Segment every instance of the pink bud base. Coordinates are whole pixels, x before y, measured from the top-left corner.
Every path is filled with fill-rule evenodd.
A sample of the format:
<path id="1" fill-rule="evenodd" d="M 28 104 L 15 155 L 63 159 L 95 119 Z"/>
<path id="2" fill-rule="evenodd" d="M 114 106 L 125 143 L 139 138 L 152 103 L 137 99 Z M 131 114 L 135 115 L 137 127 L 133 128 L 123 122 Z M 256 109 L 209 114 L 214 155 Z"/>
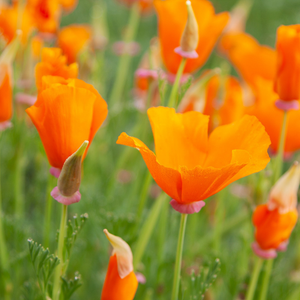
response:
<path id="1" fill-rule="evenodd" d="M 3 121 L 5 122 L 1 122 L 0 125 L 0 132 L 12 127 L 12 123 L 9 121 Z"/>
<path id="2" fill-rule="evenodd" d="M 176 47 L 178 48 L 175 48 L 174 52 L 178 54 L 184 58 L 190 59 L 194 59 L 198 58 L 198 55 L 196 51 L 195 50 L 193 51 L 188 51 L 190 52 L 183 51 L 181 47 Z"/>
<path id="3" fill-rule="evenodd" d="M 28 94 L 22 93 L 17 93 L 16 96 L 16 101 L 21 104 L 24 104 L 30 106 L 34 105 L 35 101 L 36 103 L 37 97 L 38 96 L 33 96 Z"/>
<path id="4" fill-rule="evenodd" d="M 289 245 L 289 240 L 285 240 L 287 241 L 282 242 L 277 248 L 276 250 L 280 252 L 285 252 L 287 249 L 288 243 Z"/>
<path id="5" fill-rule="evenodd" d="M 286 111 L 293 110 L 298 110 L 299 108 L 299 102 L 296 100 L 292 101 L 288 101 L 278 100 L 275 103 L 275 105 L 278 109 Z"/>
<path id="6" fill-rule="evenodd" d="M 157 79 L 158 77 L 158 72 L 160 71 L 156 70 L 144 69 L 141 68 L 139 69 L 135 72 L 135 76 L 139 78 L 148 78 Z"/>
<path id="7" fill-rule="evenodd" d="M 138 282 L 142 284 L 145 284 L 146 282 L 146 278 L 142 273 L 136 272 L 135 274 Z"/>
<path id="8" fill-rule="evenodd" d="M 113 44 L 112 49 L 115 54 L 119 56 L 125 54 L 132 56 L 134 56 L 138 54 L 140 50 L 140 46 L 139 43 L 135 42 L 129 42 L 118 41 Z"/>
<path id="9" fill-rule="evenodd" d="M 57 178 L 58 178 L 61 172 L 61 169 L 57 168 L 51 167 L 49 171 L 51 175 Z"/>
<path id="10" fill-rule="evenodd" d="M 203 201 L 194 202 L 189 204 L 182 204 L 173 199 L 170 202 L 171 206 L 177 211 L 183 214 L 190 214 L 197 213 L 205 206 L 205 202 Z"/>
<path id="11" fill-rule="evenodd" d="M 259 246 L 257 242 L 256 242 L 252 244 L 252 248 L 255 254 L 260 257 L 264 259 L 272 259 L 276 257 L 277 255 L 277 253 L 275 249 L 264 250 Z"/>
<path id="12" fill-rule="evenodd" d="M 59 202 L 65 205 L 68 205 L 79 202 L 81 198 L 81 195 L 79 191 L 78 191 L 73 195 L 70 197 L 66 197 L 61 194 L 57 186 L 52 190 L 51 195 L 52 197 Z"/>

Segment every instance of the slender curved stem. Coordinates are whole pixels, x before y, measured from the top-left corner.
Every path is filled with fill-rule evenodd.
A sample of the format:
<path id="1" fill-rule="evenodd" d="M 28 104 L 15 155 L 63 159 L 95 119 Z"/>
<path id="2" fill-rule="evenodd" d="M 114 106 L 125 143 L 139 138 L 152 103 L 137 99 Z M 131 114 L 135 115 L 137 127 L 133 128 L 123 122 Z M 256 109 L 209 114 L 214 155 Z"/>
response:
<path id="1" fill-rule="evenodd" d="M 53 199 L 51 196 L 51 190 L 53 187 L 53 181 L 54 177 L 49 173 L 48 178 L 47 188 L 46 203 L 45 215 L 44 234 L 44 247 L 47 248 L 49 247 L 50 241 L 51 220 L 52 211 L 52 207 Z"/>
<path id="2" fill-rule="evenodd" d="M 59 236 L 58 246 L 58 250 L 57 255 L 60 260 L 60 263 L 56 268 L 54 276 L 53 292 L 52 299 L 55 300 L 59 300 L 60 292 L 60 277 L 64 274 L 62 274 L 64 267 L 63 255 L 64 241 L 66 224 L 67 216 L 67 205 L 62 205 L 62 211 L 60 227 Z"/>
<path id="3" fill-rule="evenodd" d="M 128 73 L 128 69 L 129 69 L 132 57 L 129 54 L 125 53 L 120 57 L 120 59 L 116 76 L 116 79 L 113 86 L 112 91 L 110 98 L 110 103 L 111 105 L 117 102 L 119 102 L 123 92 L 126 81 Z M 127 33 L 124 39 L 124 43 L 128 43 L 134 40 L 137 31 L 140 18 L 140 8 L 137 0 L 136 3 L 132 6 L 129 20 L 128 29 Z"/>
<path id="4" fill-rule="evenodd" d="M 177 300 L 178 298 L 179 289 L 180 277 L 181 269 L 182 255 L 184 240 L 187 217 L 187 214 L 181 214 L 181 219 L 179 233 L 178 240 L 176 257 L 174 275 L 173 283 L 172 296 L 171 300 Z"/>
<path id="5" fill-rule="evenodd" d="M 266 300 L 268 289 L 270 278 L 272 271 L 274 259 L 268 259 L 266 263 L 265 272 L 263 277 L 262 286 L 259 297 L 259 300 Z"/>
<path id="6" fill-rule="evenodd" d="M 249 287 L 247 291 L 246 298 L 246 300 L 253 300 L 259 276 L 264 261 L 260 257 L 256 257 L 256 259 L 254 267 L 252 271 L 251 279 L 250 282 Z"/>
<path id="7" fill-rule="evenodd" d="M 168 107 L 175 107 L 177 101 L 176 101 L 181 77 L 182 77 L 183 73 L 186 63 L 187 59 L 186 58 L 182 58 L 180 65 L 177 71 L 176 78 L 172 88 L 168 104 Z"/>

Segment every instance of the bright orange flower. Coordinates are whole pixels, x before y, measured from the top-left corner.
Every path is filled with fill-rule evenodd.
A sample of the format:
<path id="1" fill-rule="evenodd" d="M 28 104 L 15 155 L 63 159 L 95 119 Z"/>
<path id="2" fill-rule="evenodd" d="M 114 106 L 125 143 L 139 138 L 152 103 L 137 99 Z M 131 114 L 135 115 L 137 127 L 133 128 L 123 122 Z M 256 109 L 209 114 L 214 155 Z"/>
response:
<path id="1" fill-rule="evenodd" d="M 66 159 L 74 153 L 86 139 L 90 144 L 94 136 L 105 119 L 107 115 L 107 104 L 92 86 L 79 79 L 71 79 L 65 80 L 64 78 L 51 76 L 44 76 L 42 89 L 38 95 L 36 103 L 31 107 L 26 110 L 38 131 L 46 152 L 49 162 L 52 167 L 61 169 Z"/>
<path id="2" fill-rule="evenodd" d="M 135 2 L 139 2 L 139 6 L 142 13 L 146 13 L 151 11 L 153 7 L 153 0 L 119 0 L 119 2 L 123 3 L 128 6 L 132 6 Z"/>
<path id="3" fill-rule="evenodd" d="M 58 34 L 58 46 L 62 49 L 64 54 L 67 56 L 68 62 L 69 63 L 77 62 L 76 61 L 79 53 L 87 44 L 91 38 L 91 30 L 89 26 L 83 25 L 71 25 L 61 29 L 59 33 Z"/>
<path id="4" fill-rule="evenodd" d="M 31 47 L 32 55 L 35 60 L 39 60 L 41 57 L 43 47 L 44 43 L 43 39 L 37 36 L 36 36 L 32 38 L 31 43 Z"/>
<path id="5" fill-rule="evenodd" d="M 296 162 L 275 184 L 270 193 L 268 203 L 257 207 L 253 215 L 253 223 L 256 228 L 255 238 L 258 245 L 253 250 L 258 250 L 263 254 L 265 254 L 259 250 L 272 250 L 273 252 L 268 252 L 276 256 L 276 250 L 285 250 L 290 235 L 298 219 L 297 204 L 297 195 L 300 177 L 300 168 Z"/>
<path id="6" fill-rule="evenodd" d="M 188 205 L 205 199 L 218 192 L 235 180 L 264 169 L 269 160 L 267 151 L 270 141 L 263 127 L 255 117 L 246 116 L 234 123 L 216 128 L 208 138 L 208 127 L 209 117 L 198 112 L 176 113 L 174 109 L 164 107 L 148 108 L 148 114 L 154 135 L 156 155 L 143 143 L 136 138 L 130 137 L 125 133 L 120 134 L 117 143 L 133 147 L 139 150 L 151 174 L 156 182 L 166 193 L 180 204 Z"/>
<path id="7" fill-rule="evenodd" d="M 180 112 L 197 111 L 209 116 L 210 116 L 208 130 L 210 132 L 218 126 L 231 123 L 241 118 L 244 114 L 243 93 L 239 82 L 236 78 L 229 76 L 231 77 L 226 78 L 224 88 L 221 87 L 221 79 L 219 75 L 213 75 L 204 85 L 201 81 L 206 80 L 204 79 L 205 73 L 204 76 L 200 77 L 189 89 L 182 100 L 178 109 Z"/>
<path id="8" fill-rule="evenodd" d="M 66 79 L 71 78 L 76 78 L 78 75 L 78 66 L 76 62 L 68 66 L 67 64 L 67 60 L 66 56 L 62 55 L 62 50 L 58 48 L 42 48 L 42 61 L 36 65 L 35 72 L 37 89 L 41 91 L 42 85 L 42 78 L 47 75 L 58 76 L 62 77 Z"/>
<path id="9" fill-rule="evenodd" d="M 162 55 L 165 66 L 169 72 L 176 74 L 181 61 L 182 57 L 175 53 L 174 49 L 180 46 L 180 40 L 186 24 L 187 18 L 186 0 L 154 0 L 154 5 L 158 15 L 159 36 L 161 44 Z M 209 1 L 203 0 L 191 0 L 194 13 L 196 17 L 199 28 L 199 42 L 196 51 L 199 56 L 195 59 L 189 59 L 184 70 L 184 73 L 192 73 L 201 67 L 205 62 L 209 56 L 218 38 L 229 20 L 229 15 L 227 12 L 216 15 L 212 5 Z"/>
<path id="10" fill-rule="evenodd" d="M 110 259 L 106 276 L 102 291 L 101 300 L 132 300 L 134 297 L 138 286 L 138 282 L 136 277 L 133 271 L 132 258 L 132 254 L 131 250 L 129 246 L 125 241 L 118 237 L 111 234 L 106 230 L 104 230 L 107 237 L 112 245 L 114 250 Z"/>
<path id="11" fill-rule="evenodd" d="M 261 79 L 257 81 L 257 95 L 255 104 L 250 107 L 246 110 L 246 114 L 255 115 L 264 126 L 271 140 L 271 148 L 275 153 L 277 150 L 279 145 L 279 141 L 283 117 L 284 112 L 276 107 L 275 103 L 279 98 L 278 94 L 273 91 L 273 82 Z M 284 151 L 287 153 L 296 151 L 300 149 L 300 140 L 294 137 L 298 136 L 300 129 L 300 110 L 290 110 L 288 118 L 286 135 L 285 146 Z M 300 101 L 297 102 L 300 104 Z"/>
<path id="12" fill-rule="evenodd" d="M 275 90 L 278 94 L 281 100 L 287 101 L 300 100 L 300 25 L 296 25 L 284 26 L 283 25 L 278 28 L 277 33 L 277 41 L 276 45 L 277 55 L 277 72 L 275 80 Z"/>
<path id="13" fill-rule="evenodd" d="M 3 36 L 8 43 L 11 42 L 16 35 L 16 32 L 18 28 L 19 6 L 16 4 L 11 6 L 2 6 L 0 10 L 0 31 Z M 21 39 L 23 44 L 25 44 L 27 40 L 29 35 L 32 31 L 34 27 L 34 22 L 27 8 L 25 8 L 22 15 L 20 16 L 22 19 L 21 29 L 22 31 L 22 37 Z"/>
<path id="14" fill-rule="evenodd" d="M 37 28 L 40 32 L 47 33 L 56 33 L 59 26 L 59 22 L 61 13 L 60 6 L 60 0 L 27 0 L 27 6 L 31 13 L 34 19 Z"/>
<path id="15" fill-rule="evenodd" d="M 274 80 L 276 72 L 276 51 L 266 46 L 262 46 L 251 36 L 245 33 L 241 32 L 242 33 L 229 33 L 224 35 L 220 41 L 219 50 L 228 57 L 231 62 L 238 71 L 243 78 L 251 87 L 255 93 L 256 89 L 255 83 L 259 77 L 269 80 Z"/>
<path id="16" fill-rule="evenodd" d="M 2 63 L 1 65 L 0 63 L 0 93 L 1 97 L 0 98 L 0 124 L 7 121 L 11 119 L 12 115 L 12 76 L 11 71 L 12 73 L 11 67 L 10 65 Z"/>

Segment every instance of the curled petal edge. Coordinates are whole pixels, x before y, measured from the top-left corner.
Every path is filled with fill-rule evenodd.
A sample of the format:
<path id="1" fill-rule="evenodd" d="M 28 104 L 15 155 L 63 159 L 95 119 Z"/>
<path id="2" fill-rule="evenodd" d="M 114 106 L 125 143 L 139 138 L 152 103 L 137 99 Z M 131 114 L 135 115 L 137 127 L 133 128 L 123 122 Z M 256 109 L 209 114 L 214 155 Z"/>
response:
<path id="1" fill-rule="evenodd" d="M 205 202 L 201 200 L 201 201 L 191 203 L 187 204 L 183 204 L 178 202 L 174 199 L 173 198 L 170 202 L 171 206 L 178 212 L 184 214 L 190 214 L 197 213 L 205 206 Z"/>
<path id="2" fill-rule="evenodd" d="M 174 49 L 175 50 L 173 51 L 182 57 L 188 59 L 195 59 L 199 57 L 197 56 L 199 56 L 195 50 L 187 52 L 182 50 L 182 48 L 180 47 L 178 47 Z"/>

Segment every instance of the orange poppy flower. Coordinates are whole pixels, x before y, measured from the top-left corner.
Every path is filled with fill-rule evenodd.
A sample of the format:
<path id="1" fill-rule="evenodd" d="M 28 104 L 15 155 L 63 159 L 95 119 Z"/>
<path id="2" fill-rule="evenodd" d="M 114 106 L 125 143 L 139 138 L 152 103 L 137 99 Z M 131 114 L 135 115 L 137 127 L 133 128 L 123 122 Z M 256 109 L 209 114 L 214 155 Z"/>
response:
<path id="1" fill-rule="evenodd" d="M 2 6 L 0 9 L 0 31 L 6 41 L 10 43 L 16 35 L 17 28 L 18 24 L 19 13 L 20 13 L 18 4 L 15 4 L 11 6 Z M 24 8 L 22 16 L 21 14 L 22 22 L 21 27 L 22 33 L 21 40 L 24 45 L 27 41 L 28 37 L 34 28 L 34 21 L 27 8 Z"/>
<path id="2" fill-rule="evenodd" d="M 212 76 L 204 85 L 203 80 L 205 81 L 205 73 L 204 76 L 200 77 L 190 88 L 186 93 L 178 109 L 180 112 L 197 111 L 209 116 L 210 116 L 208 130 L 210 132 L 218 126 L 231 123 L 241 118 L 244 114 L 243 93 L 239 82 L 236 78 L 229 76 L 225 81 L 224 91 L 222 93 L 221 80 L 219 75 Z"/>
<path id="3" fill-rule="evenodd" d="M 43 39 L 37 36 L 36 36 L 32 38 L 31 43 L 31 48 L 32 56 L 35 60 L 39 60 L 41 57 L 43 47 L 44 43 Z"/>
<path id="4" fill-rule="evenodd" d="M 298 213 L 296 208 L 297 204 L 297 193 L 299 185 L 300 175 L 300 169 L 297 163 L 296 163 L 280 178 L 270 192 L 268 203 L 257 207 L 253 215 L 253 223 L 256 228 L 255 237 L 257 243 L 254 247 L 254 251 L 260 256 L 267 258 L 276 257 L 276 250 L 282 251 L 286 248 L 288 240 L 298 218 Z"/>
<path id="5" fill-rule="evenodd" d="M 280 100 L 288 101 L 299 100 L 300 98 L 300 32 L 300 25 L 296 25 L 284 26 L 283 25 L 278 28 L 277 33 L 277 41 L 276 45 L 277 55 L 277 72 L 275 80 L 275 85 L 274 87 L 279 96 Z"/>
<path id="6" fill-rule="evenodd" d="M 66 56 L 62 55 L 62 50 L 58 48 L 42 48 L 42 58 L 41 62 L 36 65 L 35 72 L 36 80 L 36 84 L 38 91 L 42 89 L 42 78 L 47 75 L 58 76 L 62 77 L 66 79 L 71 78 L 76 78 L 78 75 L 78 66 L 76 62 L 68 66 L 67 64 L 67 60 Z"/>
<path id="7" fill-rule="evenodd" d="M 162 56 L 164 64 L 168 71 L 174 74 L 176 74 L 182 58 L 182 57 L 173 51 L 180 45 L 181 37 L 185 27 L 188 15 L 185 0 L 154 0 L 154 5 L 156 9 L 158 17 L 159 36 L 161 45 Z M 184 73 L 192 73 L 201 67 L 205 62 L 209 56 L 218 38 L 229 20 L 229 15 L 227 12 L 215 15 L 213 6 L 209 1 L 203 0 L 191 0 L 193 10 L 198 24 L 199 42 L 196 51 L 199 56 L 195 59 L 189 59 L 186 64 L 184 71 Z"/>
<path id="8" fill-rule="evenodd" d="M 153 7 L 153 0 L 117 0 L 120 2 L 128 6 L 132 6 L 135 2 L 139 2 L 139 7 L 142 13 L 147 13 L 151 11 Z"/>
<path id="9" fill-rule="evenodd" d="M 104 230 L 106 235 L 114 249 L 114 250 L 110 259 L 106 276 L 102 291 L 101 300 L 132 300 L 134 297 L 138 286 L 138 282 L 136 277 L 133 271 L 132 258 L 132 254 L 131 250 L 129 246 L 125 241 L 118 237 L 111 234 L 106 230 Z"/>
<path id="10" fill-rule="evenodd" d="M 62 49 L 64 54 L 67 56 L 68 62 L 69 63 L 71 63 L 76 62 L 79 52 L 86 46 L 88 42 L 91 38 L 91 30 L 89 26 L 83 25 L 71 25 L 66 27 L 65 27 L 59 31 L 58 36 L 58 46 Z"/>
<path id="11" fill-rule="evenodd" d="M 255 104 L 245 110 L 247 114 L 256 116 L 259 120 L 264 126 L 271 140 L 271 149 L 276 153 L 278 149 L 280 136 L 282 124 L 281 125 L 281 120 L 283 120 L 283 111 L 279 109 L 275 106 L 275 102 L 280 98 L 273 90 L 273 81 L 268 81 L 261 79 L 256 82 L 257 90 L 257 95 Z M 289 111 L 284 149 L 285 152 L 288 153 L 296 151 L 300 149 L 300 139 L 295 138 L 300 130 L 300 125 L 299 121 L 300 115 L 300 110 L 293 110 Z M 300 104 L 300 101 L 297 102 Z"/>
<path id="12" fill-rule="evenodd" d="M 52 33 L 50 34 L 56 33 L 59 26 L 59 22 L 61 13 L 60 6 L 60 0 L 27 0 L 27 6 L 31 13 L 35 22 L 36 27 L 40 32 L 47 33 Z"/>
<path id="13" fill-rule="evenodd" d="M 12 74 L 11 66 L 7 64 L 1 63 L 0 66 L 0 96 L 1 94 L 0 101 L 0 127 L 2 127 L 1 124 L 10 120 L 12 116 Z"/>
<path id="14" fill-rule="evenodd" d="M 220 41 L 219 46 L 219 50 L 228 57 L 231 62 L 240 74 L 245 81 L 249 84 L 255 93 L 256 91 L 256 82 L 258 77 L 260 77 L 269 80 L 274 80 L 276 72 L 276 51 L 266 46 L 262 46 L 251 36 L 245 33 L 241 32 L 242 33 L 229 33 L 224 35 Z"/>
<path id="15" fill-rule="evenodd" d="M 269 158 L 267 151 L 270 141 L 263 127 L 255 117 L 245 116 L 240 120 L 234 123 L 216 128 L 208 138 L 208 127 L 209 117 L 198 112 L 176 113 L 174 109 L 162 107 L 148 109 L 148 114 L 154 135 L 156 155 L 143 143 L 136 138 L 131 137 L 124 133 L 120 135 L 117 143 L 133 147 L 139 150 L 151 174 L 156 182 L 168 195 L 174 199 L 180 212 L 190 213 L 195 212 L 193 204 L 202 205 L 204 200 L 221 190 L 232 182 L 238 179 L 261 170 L 268 164 Z"/>
<path id="16" fill-rule="evenodd" d="M 105 119 L 107 115 L 107 104 L 92 86 L 79 79 L 65 79 L 61 77 L 48 76 L 44 76 L 42 89 L 38 95 L 36 103 L 31 107 L 26 110 L 38 131 L 46 152 L 50 165 L 55 168 L 61 169 L 66 159 L 74 153 L 86 139 L 90 144 L 94 136 Z"/>

